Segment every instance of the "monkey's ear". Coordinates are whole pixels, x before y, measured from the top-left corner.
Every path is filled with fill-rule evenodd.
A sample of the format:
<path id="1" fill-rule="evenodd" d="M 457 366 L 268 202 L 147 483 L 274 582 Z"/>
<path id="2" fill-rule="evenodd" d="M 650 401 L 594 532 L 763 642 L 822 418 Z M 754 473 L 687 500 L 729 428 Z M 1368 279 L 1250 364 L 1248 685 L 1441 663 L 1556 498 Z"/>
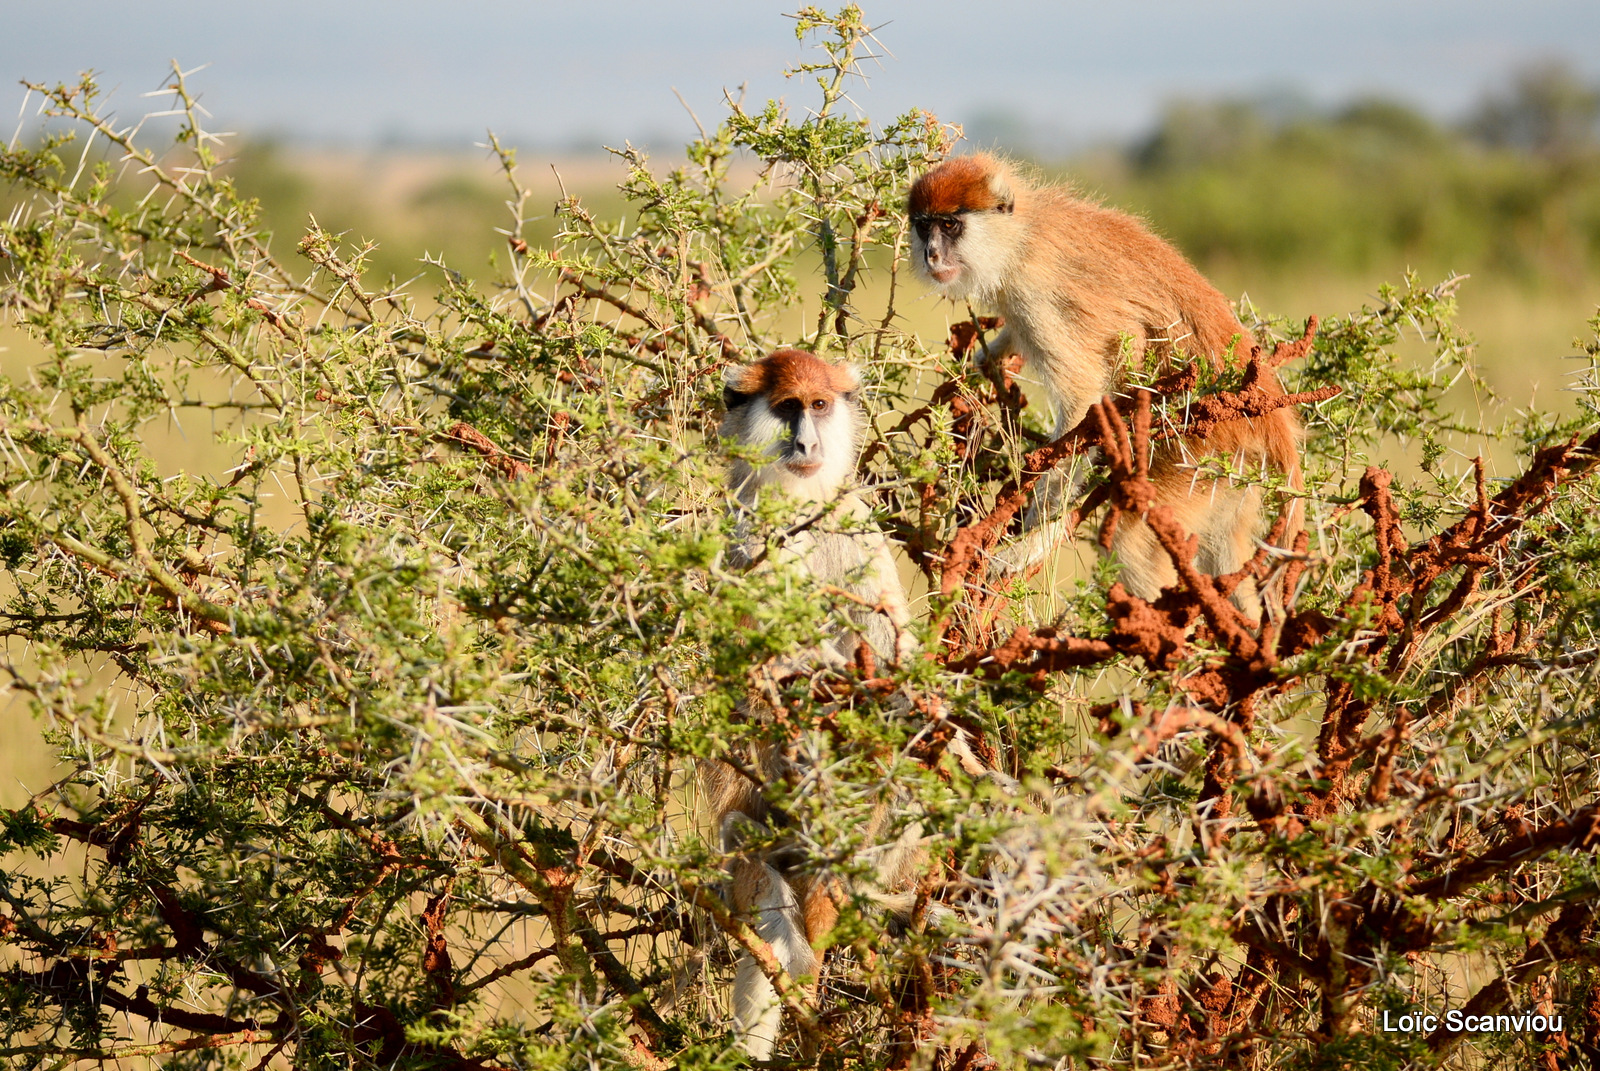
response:
<path id="1" fill-rule="evenodd" d="M 1009 177 L 1008 169 L 1003 165 L 997 163 L 989 178 L 988 185 L 989 191 L 1000 202 L 996 206 L 997 211 L 1009 212 L 1014 206 L 1015 197 Z"/>
<path id="2" fill-rule="evenodd" d="M 848 404 L 855 404 L 862 386 L 861 374 L 859 368 L 853 364 L 846 363 L 836 366 L 836 389 Z"/>
<path id="3" fill-rule="evenodd" d="M 730 365 L 724 371 L 723 397 L 725 409 L 731 411 L 749 403 L 755 395 L 739 389 L 743 384 L 749 369 L 738 365 Z"/>

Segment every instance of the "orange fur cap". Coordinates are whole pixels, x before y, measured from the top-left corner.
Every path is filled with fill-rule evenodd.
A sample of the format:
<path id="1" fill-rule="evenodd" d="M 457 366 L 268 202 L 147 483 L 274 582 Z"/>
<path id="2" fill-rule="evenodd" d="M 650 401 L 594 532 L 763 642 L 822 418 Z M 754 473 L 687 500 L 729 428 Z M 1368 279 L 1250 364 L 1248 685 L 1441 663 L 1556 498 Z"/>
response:
<path id="1" fill-rule="evenodd" d="M 1003 205 L 1008 199 L 1001 167 L 995 159 L 984 154 L 951 158 L 918 178 L 911 189 L 908 207 L 911 216 L 943 216 L 975 211 L 988 211 Z"/>
<path id="2" fill-rule="evenodd" d="M 833 365 L 806 351 L 790 348 L 784 348 L 745 368 L 736 376 L 730 378 L 729 386 L 742 395 L 766 395 L 773 405 L 792 397 L 807 400 L 820 395 L 846 395 L 859 389 L 860 383 L 856 372 L 848 366 Z"/>

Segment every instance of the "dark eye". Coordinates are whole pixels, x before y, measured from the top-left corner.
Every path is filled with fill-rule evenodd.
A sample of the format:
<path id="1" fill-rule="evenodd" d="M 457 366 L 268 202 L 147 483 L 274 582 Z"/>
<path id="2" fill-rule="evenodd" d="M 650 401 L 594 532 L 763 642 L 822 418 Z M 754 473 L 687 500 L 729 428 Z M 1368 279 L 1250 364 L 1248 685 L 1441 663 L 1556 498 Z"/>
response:
<path id="1" fill-rule="evenodd" d="M 797 415 L 801 410 L 802 404 L 797 398 L 789 398 L 781 401 L 774 406 L 774 410 L 778 413 L 785 416 L 792 416 Z"/>

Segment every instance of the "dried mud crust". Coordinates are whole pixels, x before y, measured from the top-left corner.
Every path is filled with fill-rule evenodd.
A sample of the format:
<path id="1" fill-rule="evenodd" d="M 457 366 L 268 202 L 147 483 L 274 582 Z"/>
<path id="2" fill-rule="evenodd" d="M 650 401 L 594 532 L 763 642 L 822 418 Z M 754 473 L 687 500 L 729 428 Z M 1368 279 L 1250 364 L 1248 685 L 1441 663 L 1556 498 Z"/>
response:
<path id="1" fill-rule="evenodd" d="M 1318 323 L 1312 317 L 1299 338 L 1253 354 L 1239 389 L 1188 399 L 1181 423 L 1152 427 L 1152 400 L 1192 392 L 1199 376 L 1192 364 L 1175 370 L 1128 398 L 1104 397 L 1075 429 L 1029 453 L 983 516 L 958 530 L 943 552 L 939 591 L 952 602 L 942 625 L 941 660 L 952 670 L 996 678 L 1008 672 L 1023 673 L 1034 688 L 1047 688 L 1049 674 L 1132 657 L 1156 672 L 1179 673 L 1202 650 L 1214 653 L 1172 682 L 1187 701 L 1233 725 L 1248 739 L 1259 699 L 1279 693 L 1300 679 L 1284 662 L 1312 650 L 1357 617 L 1365 619 L 1354 653 L 1391 677 L 1405 670 L 1423 637 L 1471 602 L 1488 571 L 1505 568 L 1510 538 L 1547 507 L 1558 488 L 1590 473 L 1600 462 L 1600 432 L 1537 450 L 1525 472 L 1497 495 L 1489 496 L 1481 458 L 1476 463 L 1478 499 L 1463 518 L 1427 538 L 1408 543 L 1390 492 L 1391 473 L 1369 466 L 1359 483 L 1359 507 L 1373 521 L 1377 560 L 1334 613 L 1293 604 L 1308 547 L 1307 535 L 1297 532 L 1282 578 L 1284 613 L 1257 628 L 1228 598 L 1247 577 L 1260 583 L 1274 566 L 1264 548 L 1235 573 L 1212 577 L 1194 567 L 1197 542 L 1157 500 L 1148 465 L 1152 444 L 1180 437 L 1201 442 L 1222 424 L 1337 396 L 1337 384 L 1285 395 L 1271 379 L 1274 368 L 1304 356 L 1314 343 Z M 1096 447 L 1103 456 L 1106 480 L 1067 517 L 1069 531 L 1096 508 L 1107 507 L 1099 535 L 1105 544 L 1125 511 L 1141 515 L 1167 553 L 1180 581 L 1154 600 L 1142 599 L 1115 583 L 1105 598 L 1109 629 L 1104 636 L 1074 636 L 1052 628 L 1017 628 L 987 643 L 962 624 L 987 612 L 993 621 L 1001 596 L 969 583 L 1025 505 L 1032 487 L 1062 460 Z M 1353 759 L 1375 749 L 1380 756 L 1365 791 L 1384 796 L 1407 724 L 1396 724 L 1375 740 L 1360 735 L 1371 707 L 1347 682 L 1329 680 L 1318 745 L 1319 785 L 1307 791 L 1300 814 L 1285 815 L 1282 793 L 1259 793 L 1250 809 L 1262 826 L 1296 826 L 1327 814 L 1356 790 L 1347 780 Z M 1416 717 L 1424 723 L 1445 716 L 1486 676 L 1526 656 L 1536 639 L 1494 630 L 1480 655 L 1453 684 L 1420 704 Z M 1236 748 L 1215 731 L 1203 797 L 1226 816 Z M 952 332 L 952 350 L 959 355 L 972 349 L 981 324 Z M 1266 542 L 1277 543 L 1287 530 L 1287 502 Z M 996 400 L 1010 382 L 1002 369 Z"/>

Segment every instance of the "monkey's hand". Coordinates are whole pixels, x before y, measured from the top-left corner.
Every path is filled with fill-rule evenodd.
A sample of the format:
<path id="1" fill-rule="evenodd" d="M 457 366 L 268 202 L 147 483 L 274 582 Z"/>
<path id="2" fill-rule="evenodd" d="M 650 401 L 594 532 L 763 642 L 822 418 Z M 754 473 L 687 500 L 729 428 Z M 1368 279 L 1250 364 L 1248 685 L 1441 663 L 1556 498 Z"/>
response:
<path id="1" fill-rule="evenodd" d="M 1002 327 L 992 335 L 986 336 L 980 335 L 979 339 L 974 345 L 971 351 L 977 368 L 986 369 L 990 363 L 1002 361 L 1008 356 L 1019 351 L 1016 346 L 1013 334 L 1009 327 Z"/>

